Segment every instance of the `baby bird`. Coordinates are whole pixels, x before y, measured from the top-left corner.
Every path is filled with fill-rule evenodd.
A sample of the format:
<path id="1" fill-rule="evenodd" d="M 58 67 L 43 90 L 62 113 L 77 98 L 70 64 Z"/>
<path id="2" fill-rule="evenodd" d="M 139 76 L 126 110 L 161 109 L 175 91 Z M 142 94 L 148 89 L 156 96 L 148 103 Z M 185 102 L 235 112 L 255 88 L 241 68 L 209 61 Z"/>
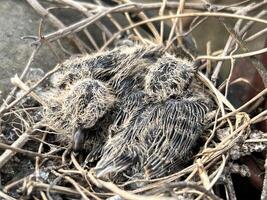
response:
<path id="1" fill-rule="evenodd" d="M 159 58 L 161 53 L 161 47 L 150 46 L 146 47 L 139 45 L 132 46 L 134 47 L 123 46 L 104 52 L 94 53 L 96 54 L 90 54 L 65 61 L 57 72 L 52 76 L 51 80 L 52 86 L 57 88 L 64 89 L 72 85 L 77 81 L 86 78 L 92 78 L 109 84 L 113 87 L 117 88 L 116 92 L 123 92 L 118 89 L 130 82 L 129 77 L 133 77 L 131 78 L 132 83 L 131 87 L 134 87 L 135 79 L 139 77 L 134 75 L 138 73 L 141 74 L 142 70 L 143 70 L 149 66 Z"/>
<path id="2" fill-rule="evenodd" d="M 65 91 L 61 94 L 57 94 L 49 100 L 51 100 L 50 105 L 52 105 L 55 101 L 57 107 L 54 106 L 46 109 L 44 114 L 47 120 L 54 129 L 59 130 L 63 130 L 65 133 L 62 138 L 62 140 L 73 140 L 70 138 L 74 137 L 74 142 L 73 146 L 74 150 L 79 150 L 83 145 L 85 141 L 86 137 L 85 133 L 88 129 L 93 128 L 96 124 L 112 107 L 115 101 L 115 97 L 111 89 L 103 83 L 97 80 L 89 78 L 85 78 L 77 82 L 70 87 L 68 91 Z M 72 133 L 76 133 L 73 136 Z"/>
<path id="3" fill-rule="evenodd" d="M 98 177 L 108 178 L 116 182 L 138 177 L 139 178 L 151 179 L 170 174 L 179 169 L 189 159 L 188 154 L 195 145 L 205 126 L 205 117 L 209 109 L 209 99 L 192 84 L 197 68 L 194 63 L 187 60 L 175 57 L 163 51 L 163 47 L 134 45 L 118 47 L 112 50 L 89 55 L 66 61 L 51 81 L 52 85 L 58 92 L 49 99 L 49 107 L 45 110 L 44 115 L 51 127 L 62 132 L 62 139 L 67 142 L 72 141 L 74 151 L 84 148 L 89 152 L 87 160 L 93 162 L 100 158 L 93 170 Z"/>
<path id="4" fill-rule="evenodd" d="M 204 129 L 205 114 L 210 110 L 208 106 L 209 102 L 203 94 L 189 87 L 196 70 L 194 64 L 188 61 L 177 58 L 165 53 L 157 62 L 151 65 L 148 72 L 144 78 L 144 86 L 143 90 L 133 94 L 126 98 L 117 116 L 114 122 L 117 132 L 114 136 L 109 139 L 104 147 L 102 157 L 94 169 L 98 177 L 102 177 L 109 178 L 113 180 L 122 180 L 121 176 L 134 178 L 137 174 L 143 178 L 150 179 L 160 177 L 171 173 L 178 169 L 184 163 L 189 160 L 188 155 L 194 145 Z"/>
<path id="5" fill-rule="evenodd" d="M 186 60 L 182 59 L 178 59 L 166 53 L 164 56 L 151 66 L 145 78 L 145 86 L 144 90 L 148 95 L 152 96 L 158 100 L 165 100 L 171 97 L 178 96 L 182 96 L 183 92 L 185 95 L 188 91 L 187 90 L 195 73 L 195 69 L 194 64 Z"/>
<path id="6" fill-rule="evenodd" d="M 52 95 L 48 100 L 48 108 L 45 109 L 44 116 L 49 126 L 62 133 L 59 138 L 65 144 L 72 142 L 74 150 L 85 149 L 91 152 L 95 152 L 90 146 L 98 141 L 104 142 L 108 132 L 108 126 L 112 124 L 112 113 L 116 114 L 118 106 L 126 96 L 133 91 L 143 87 L 143 80 L 150 64 L 159 58 L 161 53 L 160 47 L 151 46 L 147 47 L 136 45 L 131 47 L 125 46 L 116 48 L 112 50 L 83 56 L 68 60 L 63 63 L 60 68 L 52 77 L 50 82 L 55 91 L 51 91 Z M 85 148 L 84 143 L 88 144 Z"/>

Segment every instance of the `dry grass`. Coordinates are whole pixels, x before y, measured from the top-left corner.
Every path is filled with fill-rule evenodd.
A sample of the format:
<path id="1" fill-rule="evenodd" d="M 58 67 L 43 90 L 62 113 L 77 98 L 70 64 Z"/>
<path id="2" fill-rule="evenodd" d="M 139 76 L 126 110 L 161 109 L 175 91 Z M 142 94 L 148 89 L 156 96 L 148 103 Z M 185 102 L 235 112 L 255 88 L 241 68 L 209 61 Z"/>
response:
<path id="1" fill-rule="evenodd" d="M 251 51 L 246 46 L 246 41 L 256 40 L 265 33 L 266 28 L 248 36 L 248 32 L 257 22 L 266 26 L 267 20 L 263 19 L 266 13 L 261 7 L 267 5 L 266 0 L 259 3 L 252 3 L 246 1 L 233 5 L 213 5 L 200 1 L 202 3 L 187 3 L 183 0 L 179 3 L 164 1 L 160 3 L 140 4 L 134 3 L 129 0 L 120 0 L 118 5 L 110 7 L 100 4 L 93 4 L 80 1 L 68 0 L 59 0 L 53 1 L 52 6 L 75 10 L 83 14 L 84 18 L 71 25 L 66 25 L 48 9 L 43 7 L 37 0 L 26 0 L 44 20 L 40 23 L 39 34 L 34 40 L 35 48 L 21 76 L 13 78 L 12 82 L 15 86 L 0 108 L 0 115 L 3 119 L 12 116 L 20 120 L 20 129 L 19 138 L 11 145 L 0 143 L 0 148 L 5 150 L 0 156 L 0 170 L 17 153 L 21 153 L 35 160 L 35 171 L 31 175 L 4 185 L 0 197 L 7 199 L 15 199 L 9 195 L 13 188 L 20 189 L 21 194 L 34 198 L 53 199 L 51 195 L 55 193 L 75 198 L 92 199 L 101 199 L 116 195 L 126 199 L 175 199 L 177 195 L 184 195 L 193 194 L 194 199 L 220 199 L 221 197 L 215 195 L 213 189 L 221 177 L 225 177 L 224 187 L 226 199 L 236 199 L 232 181 L 229 177 L 231 171 L 230 164 L 235 160 L 246 154 L 244 149 L 248 148 L 250 152 L 257 151 L 256 146 L 262 145 L 265 149 L 267 138 L 266 134 L 259 132 L 256 138 L 250 136 L 256 131 L 250 128 L 267 119 L 267 108 L 256 111 L 267 92 L 267 88 L 238 108 L 235 108 L 227 98 L 227 94 L 222 93 L 221 87 L 216 85 L 222 66 L 223 60 L 229 60 L 232 68 L 237 59 L 247 58 L 252 60 L 266 88 L 267 84 L 267 73 L 262 63 L 258 62 L 255 56 L 267 52 L 267 48 Z M 146 183 L 143 187 L 130 191 L 124 189 L 128 182 L 123 185 L 118 185 L 98 179 L 86 168 L 82 167 L 79 159 L 66 147 L 62 148 L 57 152 L 53 143 L 51 145 L 47 139 L 49 135 L 58 131 L 49 129 L 47 125 L 32 119 L 31 113 L 26 109 L 21 109 L 20 102 L 29 95 L 43 105 L 46 103 L 33 91 L 58 69 L 56 68 L 50 71 L 39 81 L 30 88 L 23 82 L 33 60 L 43 46 L 58 44 L 66 54 L 73 54 L 63 47 L 62 40 L 66 39 L 78 49 L 80 53 L 89 53 L 95 51 L 102 51 L 114 45 L 120 35 L 128 32 L 133 40 L 146 44 L 165 45 L 165 51 L 173 52 L 174 43 L 179 44 L 184 51 L 189 52 L 182 38 L 188 35 L 197 28 L 201 28 L 202 22 L 211 17 L 216 18 L 226 29 L 229 35 L 224 47 L 218 52 L 211 52 L 210 43 L 207 43 L 207 55 L 191 56 L 194 60 L 200 60 L 204 63 L 197 75 L 198 79 L 206 86 L 216 105 L 214 110 L 210 114 L 211 123 L 205 134 L 205 143 L 193 160 L 192 164 L 184 169 L 168 176 L 152 180 L 138 180 Z M 40 177 L 45 165 L 49 160 L 55 165 L 45 168 L 54 176 L 53 183 L 47 184 Z M 39 141 L 39 147 L 37 152 L 23 149 L 24 145 L 33 137 Z M 42 34 L 42 28 L 46 20 L 59 30 L 48 34 Z M 102 42 L 98 41 L 97 36 L 90 33 L 90 28 L 94 25 L 102 34 Z M 112 32 L 103 21 L 105 17 L 117 30 Z M 25 90 L 25 94 L 18 98 L 13 98 L 19 89 Z M 265 177 L 262 199 L 266 199 L 267 181 Z M 231 72 L 222 87 L 228 91 Z M 118 14 L 128 23 L 123 25 L 117 18 Z M 49 152 L 43 153 L 45 144 L 51 147 Z M 234 26 L 230 26 L 227 20 L 229 18 L 235 21 Z M 249 113 L 243 112 L 249 107 L 255 108 Z M 151 16 L 147 14 L 148 9 L 155 13 Z M 191 17 L 187 25 L 183 19 Z M 82 33 L 85 37 L 81 39 L 78 33 Z M 138 17 L 139 21 L 134 21 L 133 17 Z M 210 79 L 205 76 L 205 72 L 210 75 Z M 184 12 L 190 8 L 192 12 Z M 143 25 L 147 25 L 144 32 Z M 188 27 L 186 32 L 184 26 Z"/>

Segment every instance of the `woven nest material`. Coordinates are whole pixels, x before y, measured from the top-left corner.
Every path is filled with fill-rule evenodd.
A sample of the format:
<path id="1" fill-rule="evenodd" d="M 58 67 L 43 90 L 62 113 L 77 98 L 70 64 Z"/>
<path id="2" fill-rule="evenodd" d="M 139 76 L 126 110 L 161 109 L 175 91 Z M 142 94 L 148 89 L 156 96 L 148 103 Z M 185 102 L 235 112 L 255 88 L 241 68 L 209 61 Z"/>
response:
<path id="1" fill-rule="evenodd" d="M 26 96 L 30 101 L 7 102 L 0 110 L 2 116 L 12 115 L 16 119 L 7 122 L 12 124 L 19 120 L 21 125 L 15 128 L 23 133 L 10 148 L 17 152 L 22 152 L 36 159 L 34 172 L 29 178 L 24 177 L 20 183 L 6 183 L 0 196 L 22 198 L 25 193 L 27 198 L 116 199 L 218 199 L 235 194 L 231 177 L 234 173 L 249 177 L 253 176 L 250 165 L 240 165 L 240 159 L 255 152 L 263 152 L 266 147 L 266 136 L 257 125 L 266 119 L 266 110 L 259 101 L 266 92 L 266 88 L 242 106 L 234 107 L 227 97 L 230 78 L 221 86 L 210 80 L 210 76 L 217 78 L 222 64 L 215 65 L 211 60 L 230 60 L 233 68 L 235 59 L 256 55 L 257 51 L 235 54 L 236 49 L 254 22 L 267 23 L 264 19 L 248 16 L 249 12 L 258 8 L 253 3 L 248 7 L 248 2 L 229 6 L 200 3 L 170 2 L 142 4 L 126 1 L 114 1 L 111 6 L 104 2 L 98 4 L 69 0 L 49 2 L 52 6 L 72 8 L 85 16 L 72 25 L 63 25 L 59 19 L 35 0 L 26 0 L 41 15 L 45 13 L 46 19 L 61 30 L 42 35 L 35 43 L 36 47 L 29 62 L 45 44 L 59 45 L 62 54 L 69 55 L 67 60 L 60 63 L 42 79 L 23 83 L 17 76 L 11 81 L 22 90 L 29 93 L 16 97 L 24 100 Z M 230 34 L 222 55 L 217 52 L 211 52 L 209 47 L 207 56 L 201 56 L 196 45 L 200 39 L 189 34 L 210 16 L 216 17 L 229 31 L 229 25 L 222 17 L 236 19 L 236 35 Z M 42 143 L 29 151 L 21 148 L 32 138 Z M 13 155 L 8 150 L 0 156 L 0 170 Z M 264 84 L 266 84 L 266 71 L 258 61 L 256 67 Z M 64 47 L 66 42 L 70 42 L 81 54 L 76 56 Z M 248 113 L 243 111 L 249 106 L 256 108 Z M 237 26 L 245 19 L 252 23 Z M 195 17 L 190 20 L 180 20 L 186 17 Z M 240 9 L 244 11 L 245 15 L 239 15 Z M 226 187 L 218 189 L 222 182 Z M 27 109 L 37 104 L 37 108 Z"/>

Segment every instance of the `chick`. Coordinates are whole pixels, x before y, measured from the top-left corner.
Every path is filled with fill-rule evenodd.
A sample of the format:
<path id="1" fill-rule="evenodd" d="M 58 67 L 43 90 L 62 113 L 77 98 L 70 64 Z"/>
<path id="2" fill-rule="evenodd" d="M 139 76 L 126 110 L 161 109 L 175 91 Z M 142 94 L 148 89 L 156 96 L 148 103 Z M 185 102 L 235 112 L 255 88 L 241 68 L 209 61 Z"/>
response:
<path id="1" fill-rule="evenodd" d="M 144 77 L 151 63 L 156 61 L 160 57 L 161 51 L 158 50 L 162 47 L 135 45 L 131 47 L 126 46 L 118 47 L 112 50 L 83 56 L 68 60 L 63 63 L 59 70 L 55 73 L 51 79 L 51 83 L 56 92 L 51 92 L 56 94 L 56 98 L 50 98 L 48 112 L 45 112 L 45 118 L 55 120 L 55 124 L 51 126 L 58 129 L 64 130 L 65 134 L 61 138 L 62 141 L 67 141 L 72 138 L 74 149 L 78 149 L 78 146 L 82 146 L 85 140 L 90 147 L 91 141 L 97 139 L 105 142 L 105 138 L 90 138 L 93 134 L 88 134 L 88 128 L 91 129 L 89 132 L 97 132 L 92 130 L 101 129 L 100 133 L 105 132 L 106 135 L 108 125 L 112 124 L 112 119 L 107 115 L 103 116 L 101 110 L 106 109 L 105 104 L 110 105 L 115 103 L 112 99 L 123 99 L 132 92 L 143 88 Z M 90 102 L 91 110 L 77 101 L 77 98 L 83 100 L 86 104 L 88 98 L 95 92 L 93 89 L 96 85 L 87 90 L 84 88 L 88 86 L 93 82 L 100 83 L 108 90 L 106 96 L 102 93 L 96 97 L 99 100 Z M 123 101 L 116 101 L 116 108 Z M 111 89 L 113 97 L 109 96 Z M 90 115 L 85 113 L 90 111 Z M 105 120 L 105 125 L 102 124 Z M 87 82 L 91 79 L 90 83 Z M 103 104 L 98 103 L 103 102 Z"/>
<path id="2" fill-rule="evenodd" d="M 140 110 L 133 116 L 129 124 L 123 127 L 116 135 L 108 140 L 103 150 L 103 155 L 101 159 L 97 164 L 95 171 L 98 177 L 108 177 L 114 180 L 123 173 L 128 177 L 132 177 L 137 173 L 142 173 L 144 178 L 149 179 L 163 176 L 171 173 L 188 160 L 187 156 L 190 151 L 203 131 L 205 115 L 208 111 L 208 104 L 206 99 L 191 95 L 193 96 L 182 97 L 180 100 L 174 99 L 169 99 L 162 103 L 151 104 Z"/>
<path id="3" fill-rule="evenodd" d="M 176 58 L 166 53 L 164 56 L 151 66 L 149 71 L 145 78 L 145 92 L 152 96 L 158 100 L 165 100 L 173 96 L 179 96 L 187 93 L 187 88 L 188 88 L 195 73 L 195 68 L 193 63 L 188 61 L 184 59 Z"/>
<path id="4" fill-rule="evenodd" d="M 78 150 L 84 146 L 89 152 L 86 162 L 95 161 L 100 158 L 93 170 L 98 177 L 109 178 L 118 182 L 136 177 L 150 179 L 160 177 L 172 173 L 179 168 L 188 160 L 188 154 L 195 145 L 205 126 L 205 117 L 209 109 L 209 99 L 191 83 L 194 78 L 196 70 L 194 63 L 187 60 L 175 57 L 163 51 L 162 47 L 136 45 L 129 47 L 118 47 L 112 50 L 89 55 L 66 61 L 54 77 L 52 84 L 59 94 L 54 95 L 49 104 L 50 106 L 45 113 L 45 117 L 55 129 L 63 130 L 62 138 L 73 143 L 73 149 Z"/>
<path id="5" fill-rule="evenodd" d="M 52 127 L 57 130 L 63 130 L 64 134 L 62 134 L 62 140 L 71 141 L 72 137 L 76 138 L 74 145 L 74 149 L 79 149 L 85 141 L 86 137 L 85 132 L 88 131 L 95 126 L 97 122 L 101 120 L 104 115 L 112 108 L 115 102 L 116 98 L 113 94 L 112 90 L 102 82 L 94 79 L 86 78 L 79 81 L 72 85 L 68 91 L 64 91 L 60 94 L 58 94 L 51 98 L 50 104 L 51 106 L 46 109 L 44 113 L 46 120 L 50 125 Z"/>
<path id="6" fill-rule="evenodd" d="M 70 59 L 61 64 L 60 69 L 52 76 L 51 81 L 53 87 L 63 89 L 67 88 L 73 84 L 77 81 L 86 78 L 92 78 L 109 84 L 113 87 L 117 87 L 121 88 L 126 79 L 129 80 L 129 77 L 133 77 L 137 73 L 142 73 L 138 70 L 143 68 L 149 65 L 153 62 L 160 57 L 161 51 L 158 51 L 160 47 L 135 45 L 133 47 L 124 46 L 118 47 L 108 51 L 85 55 L 81 57 Z M 120 92 L 116 88 L 115 91 Z"/>
<path id="7" fill-rule="evenodd" d="M 195 68 L 194 64 L 188 61 L 175 58 L 166 53 L 162 57 L 158 59 L 156 63 L 151 65 L 148 72 L 144 78 L 144 89 L 138 93 L 133 93 L 134 98 L 130 95 L 126 100 L 114 122 L 116 128 L 120 121 L 121 126 L 116 129 L 117 133 L 109 139 L 104 147 L 102 157 L 94 169 L 95 173 L 99 177 L 109 178 L 113 180 L 123 180 L 123 177 L 134 177 L 137 173 L 139 177 L 148 179 L 160 177 L 171 173 L 188 160 L 188 154 L 203 131 L 205 124 L 205 116 L 209 109 L 209 101 L 202 93 L 190 88 L 191 82 L 195 73 Z"/>

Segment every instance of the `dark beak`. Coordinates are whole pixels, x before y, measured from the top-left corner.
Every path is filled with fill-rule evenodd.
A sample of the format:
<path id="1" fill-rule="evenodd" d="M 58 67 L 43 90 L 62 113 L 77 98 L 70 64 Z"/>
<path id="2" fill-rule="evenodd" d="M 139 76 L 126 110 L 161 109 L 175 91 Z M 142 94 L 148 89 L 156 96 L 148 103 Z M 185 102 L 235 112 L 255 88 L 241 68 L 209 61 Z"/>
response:
<path id="1" fill-rule="evenodd" d="M 75 133 L 73 135 L 73 143 L 72 148 L 74 152 L 77 152 L 82 150 L 85 142 L 85 131 L 83 129 L 79 128 L 80 129 L 77 129 Z"/>

